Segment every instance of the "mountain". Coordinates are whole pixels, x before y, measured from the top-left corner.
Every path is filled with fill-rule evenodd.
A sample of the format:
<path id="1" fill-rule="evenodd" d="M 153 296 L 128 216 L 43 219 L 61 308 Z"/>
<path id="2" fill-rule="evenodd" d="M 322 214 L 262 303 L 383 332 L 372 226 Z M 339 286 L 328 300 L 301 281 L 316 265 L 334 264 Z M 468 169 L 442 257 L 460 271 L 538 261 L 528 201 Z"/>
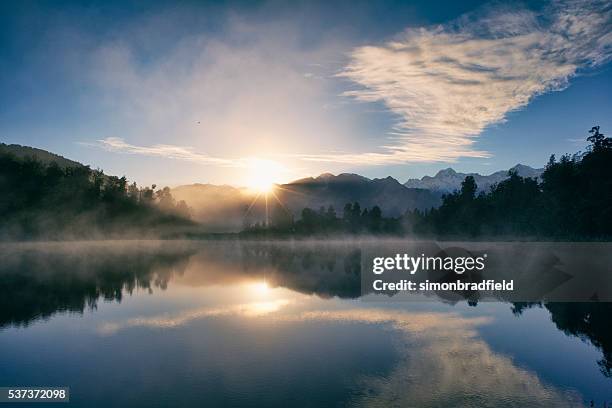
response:
<path id="1" fill-rule="evenodd" d="M 440 193 L 422 189 L 407 188 L 392 177 L 377 179 L 371 179 L 355 174 L 344 173 L 337 175 L 325 173 L 315 178 L 310 177 L 279 185 L 274 189 L 274 195 L 270 194 L 267 199 L 267 212 L 265 196 L 251 193 L 248 189 L 207 184 L 197 184 L 180 186 L 171 190 L 172 196 L 179 200 L 184 200 L 193 211 L 193 219 L 204 224 L 209 231 L 240 231 L 245 222 L 260 222 L 266 220 L 266 212 L 270 213 L 276 207 L 280 205 L 290 211 L 295 218 L 299 218 L 302 210 L 307 207 L 317 210 L 321 207 L 333 206 L 340 217 L 346 203 L 359 202 L 362 208 L 370 208 L 378 204 L 385 216 L 399 216 L 409 209 L 426 209 L 439 206 L 441 199 Z"/>
<path id="2" fill-rule="evenodd" d="M 59 155 L 41 149 L 14 144 L 8 145 L 0 142 L 0 154 L 10 154 L 20 159 L 23 159 L 27 157 L 35 158 L 44 164 L 49 164 L 52 162 L 56 162 L 60 168 L 75 167 L 83 167 L 82 164 Z"/>
<path id="3" fill-rule="evenodd" d="M 489 175 L 481 175 L 477 173 L 463 173 L 457 172 L 451 168 L 441 170 L 434 176 L 425 176 L 420 179 L 410 179 L 403 185 L 409 188 L 419 188 L 444 193 L 452 192 L 461 188 L 461 184 L 464 180 L 466 176 L 473 176 L 478 187 L 478 191 L 488 191 L 491 186 L 508 178 L 508 171 L 516 171 L 519 176 L 539 179 L 545 169 L 536 169 L 520 164 L 518 164 L 506 171 L 498 171 Z"/>
<path id="4" fill-rule="evenodd" d="M 326 173 L 314 178 L 307 178 L 299 180 L 280 186 L 276 193 L 280 200 L 295 213 L 306 207 L 317 209 L 322 206 L 327 207 L 332 205 L 339 214 L 347 202 L 359 202 L 362 208 L 368 208 L 378 205 L 386 216 L 398 216 L 402 214 L 408 209 L 428 209 L 432 207 L 437 207 L 440 203 L 440 194 L 417 188 L 407 188 L 391 177 L 371 179 L 355 174 L 344 173 L 336 176 Z"/>
<path id="5" fill-rule="evenodd" d="M 238 188 L 226 185 L 201 184 L 197 183 L 173 188 L 170 193 L 177 201 L 184 200 L 192 211 L 192 218 L 206 227 L 207 231 L 214 232 L 237 232 L 243 229 L 245 215 L 253 203 L 249 212 L 257 219 L 265 220 L 265 203 L 258 199 L 245 188 Z"/>

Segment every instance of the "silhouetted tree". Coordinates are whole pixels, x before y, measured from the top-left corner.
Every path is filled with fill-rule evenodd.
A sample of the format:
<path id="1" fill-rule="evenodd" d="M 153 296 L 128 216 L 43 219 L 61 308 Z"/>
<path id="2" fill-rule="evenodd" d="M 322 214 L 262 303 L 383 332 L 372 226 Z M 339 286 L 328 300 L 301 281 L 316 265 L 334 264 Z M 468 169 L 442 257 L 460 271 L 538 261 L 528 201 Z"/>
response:
<path id="1" fill-rule="evenodd" d="M 510 172 L 507 179 L 493 186 L 490 191 L 476 195 L 477 187 L 473 178 L 469 175 L 462 184 L 461 190 L 444 196 L 441 206 L 426 213 L 415 211 L 404 214 L 403 223 L 414 233 L 421 234 L 476 236 L 480 235 L 501 236 L 515 235 L 569 239 L 589 238 L 604 239 L 612 236 L 612 145 L 612 139 L 605 137 L 597 126 L 592 128 L 587 139 L 591 144 L 587 152 L 573 155 L 563 155 L 559 161 L 552 155 L 542 175 L 541 183 L 534 179 L 521 177 L 515 172 Z"/>
<path id="2" fill-rule="evenodd" d="M 604 134 L 600 132 L 600 126 L 595 126 L 588 132 L 593 134 L 586 139 L 591 143 L 591 149 L 594 150 L 603 149 L 612 147 L 612 139 L 606 138 Z"/>
<path id="3" fill-rule="evenodd" d="M 514 171 L 508 172 L 508 178 L 491 187 L 489 191 L 477 193 L 478 187 L 473 176 L 467 176 L 458 191 L 444 195 L 440 207 L 423 211 L 415 210 L 406 212 L 401 218 L 383 217 L 380 207 L 362 208 L 358 202 L 348 203 L 343 208 L 342 219 L 338 219 L 332 207 L 320 207 L 318 211 L 306 208 L 302 211 L 300 219 L 292 224 L 296 233 L 313 234 L 346 233 L 350 234 L 371 233 L 432 235 L 442 237 L 522 236 L 561 239 L 609 239 L 612 235 L 612 145 L 612 139 L 605 137 L 597 126 L 591 129 L 588 139 L 591 145 L 585 154 L 563 155 L 558 161 L 552 155 L 541 177 L 541 183 L 536 179 L 521 177 Z M 274 230 L 278 232 L 289 232 L 293 229 L 288 222 L 286 227 Z"/>
<path id="4" fill-rule="evenodd" d="M 61 167 L 55 162 L 45 164 L 32 157 L 19 158 L 9 153 L 0 153 L 0 238 L 9 239 L 19 239 L 43 236 L 49 238 L 62 236 L 66 234 L 77 237 L 90 235 L 96 231 L 102 233 L 111 231 L 124 232 L 129 229 L 151 229 L 162 224 L 186 225 L 190 223 L 179 216 L 187 216 L 189 212 L 185 203 L 175 206 L 168 187 L 159 191 L 159 202 L 155 201 L 152 190 L 140 191 L 135 183 L 128 185 L 126 177 L 107 176 L 101 170 L 93 170 L 85 166 Z"/>
<path id="5" fill-rule="evenodd" d="M 460 194 L 462 200 L 467 202 L 471 201 L 475 198 L 475 194 L 477 190 L 477 186 L 475 180 L 473 176 L 467 176 L 461 185 L 461 189 Z"/>
<path id="6" fill-rule="evenodd" d="M 288 209 L 287 209 L 278 203 L 272 208 L 270 219 L 270 225 L 272 229 L 283 231 L 291 231 L 293 228 L 294 221 L 292 216 Z"/>

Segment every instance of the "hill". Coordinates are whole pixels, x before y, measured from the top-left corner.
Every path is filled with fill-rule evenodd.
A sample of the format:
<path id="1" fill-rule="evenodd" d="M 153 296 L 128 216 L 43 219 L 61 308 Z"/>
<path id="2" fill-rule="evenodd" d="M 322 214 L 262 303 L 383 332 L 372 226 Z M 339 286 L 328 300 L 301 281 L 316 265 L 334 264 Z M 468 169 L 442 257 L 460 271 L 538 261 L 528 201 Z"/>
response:
<path id="1" fill-rule="evenodd" d="M 0 143 L 0 155 L 11 154 L 20 159 L 24 159 L 28 157 L 34 158 L 46 165 L 55 162 L 59 167 L 64 169 L 70 167 L 84 167 L 81 163 L 74 161 L 48 151 L 36 148 L 14 144 L 8 144 Z"/>
<path id="2" fill-rule="evenodd" d="M 138 188 L 135 183 L 128 185 L 125 177 L 109 176 L 100 171 L 43 150 L 15 145 L 2 145 L 0 152 L 0 240 L 53 239 L 93 239 L 115 237 L 153 237 L 176 232 L 177 228 L 185 228 L 194 224 L 185 217 L 189 211 L 184 203 L 176 203 L 167 188 L 154 191 L 148 188 Z"/>

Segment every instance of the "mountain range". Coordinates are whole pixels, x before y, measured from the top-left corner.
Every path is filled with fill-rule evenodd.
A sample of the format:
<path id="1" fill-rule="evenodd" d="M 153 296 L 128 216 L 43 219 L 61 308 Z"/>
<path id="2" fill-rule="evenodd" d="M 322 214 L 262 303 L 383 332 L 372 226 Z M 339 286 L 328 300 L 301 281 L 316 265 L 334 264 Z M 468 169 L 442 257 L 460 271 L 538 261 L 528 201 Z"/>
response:
<path id="1" fill-rule="evenodd" d="M 289 211 L 295 218 L 299 218 L 302 210 L 307 207 L 314 209 L 333 207 L 340 217 L 346 203 L 358 202 L 362 208 L 370 208 L 376 205 L 380 207 L 384 215 L 397 217 L 407 210 L 418 209 L 422 210 L 439 206 L 443 194 L 459 189 L 463 180 L 469 175 L 473 176 L 480 190 L 485 190 L 508 177 L 508 171 L 499 171 L 489 175 L 481 175 L 474 173 L 460 173 L 450 168 L 439 171 L 434 177 L 426 176 L 420 179 L 411 179 L 403 184 L 391 177 L 371 179 L 357 174 L 345 173 L 334 175 L 330 173 L 324 173 L 316 177 L 303 178 L 289 183 L 276 185 L 273 194 L 257 195 L 245 188 L 226 185 L 198 184 L 183 185 L 171 189 L 171 194 L 178 201 L 183 199 L 192 210 L 193 220 L 202 223 L 209 231 L 240 231 L 246 222 L 251 223 L 264 221 L 276 209 L 280 208 L 284 211 Z M 41 149 L 17 145 L 0 144 L 0 153 L 9 153 L 19 157 L 33 156 L 45 163 L 56 162 L 61 168 L 84 165 Z M 539 178 L 544 170 L 518 164 L 510 169 L 525 177 Z"/>
<path id="2" fill-rule="evenodd" d="M 171 190 L 173 196 L 178 200 L 184 200 L 193 210 L 194 219 L 202 223 L 212 230 L 228 230 L 237 231 L 243 228 L 245 222 L 263 222 L 275 206 L 281 205 L 298 219 L 302 210 L 307 207 L 317 210 L 322 207 L 332 206 L 340 216 L 346 203 L 359 202 L 362 208 L 369 208 L 378 205 L 386 216 L 399 216 L 407 210 L 418 209 L 422 210 L 439 206 L 443 194 L 458 190 L 466 176 L 470 175 L 474 177 L 480 191 L 488 190 L 495 184 L 507 179 L 509 171 L 515 171 L 522 177 L 540 178 L 543 170 L 519 164 L 510 169 L 495 172 L 489 175 L 457 172 L 450 168 L 439 171 L 434 177 L 426 176 L 421 179 L 411 179 L 403 184 L 391 177 L 370 179 L 357 174 L 345 173 L 334 175 L 330 173 L 324 173 L 316 177 L 303 178 L 289 183 L 277 185 L 274 191 L 267 199 L 262 195 L 258 197 L 245 188 L 232 187 L 227 185 L 197 184 L 179 186 Z"/>
<path id="3" fill-rule="evenodd" d="M 513 170 L 521 177 L 540 179 L 544 169 L 536 169 L 522 164 L 518 164 L 508 170 L 497 171 L 489 175 L 481 175 L 477 173 L 463 173 L 457 172 L 451 168 L 441 170 L 434 176 L 425 176 L 420 179 L 409 179 L 403 186 L 410 188 L 419 188 L 444 193 L 452 192 L 461 188 L 461 184 L 467 176 L 473 176 L 478 187 L 478 191 L 487 191 L 494 185 L 508 178 L 508 173 Z"/>
<path id="4" fill-rule="evenodd" d="M 269 213 L 279 206 L 288 211 L 298 219 L 302 210 L 307 207 L 317 210 L 321 207 L 333 207 L 340 216 L 346 203 L 359 202 L 362 208 L 369 208 L 378 205 L 386 216 L 399 216 L 409 209 L 425 209 L 438 206 L 441 200 L 441 193 L 427 190 L 406 187 L 391 177 L 376 179 L 371 179 L 355 174 L 344 173 L 337 175 L 326 173 L 314 178 L 306 178 L 275 186 L 273 194 L 257 196 L 247 189 L 224 185 L 198 184 L 180 186 L 170 190 L 176 200 L 184 200 L 193 210 L 194 219 L 204 224 L 211 230 L 241 230 L 245 221 L 253 223 L 264 221 Z"/>

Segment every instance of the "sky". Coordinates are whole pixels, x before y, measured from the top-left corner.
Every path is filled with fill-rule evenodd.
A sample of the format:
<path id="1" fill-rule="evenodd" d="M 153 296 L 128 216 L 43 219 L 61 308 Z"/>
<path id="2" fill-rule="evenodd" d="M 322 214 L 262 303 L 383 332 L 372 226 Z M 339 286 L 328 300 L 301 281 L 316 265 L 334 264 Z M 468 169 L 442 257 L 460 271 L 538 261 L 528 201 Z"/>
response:
<path id="1" fill-rule="evenodd" d="M 520 163 L 541 168 L 551 156 L 584 150 L 589 128 L 599 124 L 604 134 L 612 131 L 612 3 L 602 0 L 517 2 L 348 1 L 150 2 L 44 1 L 1 2 L 0 7 L 0 141 L 42 148 L 139 183 L 175 186 L 190 183 L 250 185 L 268 181 L 283 182 L 327 172 L 350 172 L 372 177 L 393 176 L 401 182 L 451 167 L 458 171 L 488 174 Z"/>

